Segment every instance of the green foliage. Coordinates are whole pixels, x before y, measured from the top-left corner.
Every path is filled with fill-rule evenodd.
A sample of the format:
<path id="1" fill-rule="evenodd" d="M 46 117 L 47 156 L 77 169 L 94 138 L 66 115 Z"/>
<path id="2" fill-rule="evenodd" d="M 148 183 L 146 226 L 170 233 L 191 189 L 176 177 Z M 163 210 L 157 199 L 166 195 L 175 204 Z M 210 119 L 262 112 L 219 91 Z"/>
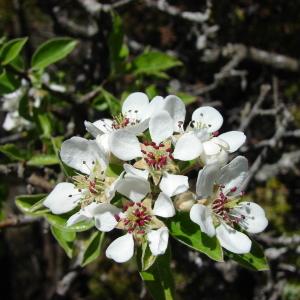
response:
<path id="1" fill-rule="evenodd" d="M 138 252 L 139 252 L 137 257 L 140 259 L 140 267 L 141 271 L 147 271 L 155 262 L 157 258 L 157 256 L 152 255 L 149 246 L 147 242 L 144 242 L 141 247 L 138 248 Z"/>
<path id="2" fill-rule="evenodd" d="M 42 215 L 42 214 L 47 212 L 49 210 L 43 206 L 43 202 L 46 196 L 46 194 L 36 194 L 34 195 L 20 195 L 16 197 L 15 202 L 18 208 L 24 213 L 30 214 L 33 215 Z"/>
<path id="3" fill-rule="evenodd" d="M 44 113 L 40 114 L 38 114 L 38 121 L 40 126 L 43 133 L 43 137 L 48 138 L 50 138 L 52 134 L 52 126 L 51 119 L 50 119 L 48 114 Z"/>
<path id="4" fill-rule="evenodd" d="M 74 247 L 74 241 L 76 237 L 76 232 L 72 232 L 63 230 L 54 226 L 51 226 L 51 232 L 52 234 L 58 242 L 61 247 L 65 250 L 65 252 L 69 258 L 72 258 L 73 257 Z"/>
<path id="5" fill-rule="evenodd" d="M 28 39 L 29 38 L 18 38 L 14 39 L 9 41 L 10 42 L 5 43 L 1 50 L 0 56 L 0 60 L 2 64 L 2 65 L 6 65 L 12 62 L 20 53 Z"/>
<path id="6" fill-rule="evenodd" d="M 132 61 L 132 70 L 135 75 L 154 75 L 158 77 L 167 78 L 167 74 L 163 72 L 177 66 L 181 66 L 182 64 L 178 59 L 162 52 L 154 51 L 145 52 L 140 55 Z"/>
<path id="7" fill-rule="evenodd" d="M 37 49 L 33 55 L 31 62 L 31 67 L 34 69 L 43 69 L 52 64 L 55 63 L 64 58 L 73 51 L 77 43 L 77 41 L 73 39 L 69 38 L 54 38 L 49 40 L 44 43 Z"/>
<path id="8" fill-rule="evenodd" d="M 226 251 L 226 255 L 230 258 L 234 260 L 242 266 L 255 271 L 264 271 L 269 269 L 269 266 L 267 260 L 261 247 L 257 242 L 253 241 L 252 240 L 252 245 L 250 253 L 244 254 L 236 254 Z"/>
<path id="9" fill-rule="evenodd" d="M 3 70 L 0 76 L 0 94 L 6 94 L 14 92 L 19 86 L 20 84 L 18 80 L 10 73 L 5 70 Z"/>
<path id="10" fill-rule="evenodd" d="M 27 159 L 29 155 L 27 151 L 23 149 L 19 149 L 15 144 L 6 144 L 0 146 L 0 151 L 12 160 L 14 160 L 23 161 Z"/>
<path id="11" fill-rule="evenodd" d="M 283 292 L 282 295 L 282 299 L 285 300 L 299 300 L 300 290 L 300 281 L 298 280 L 294 280 L 296 281 L 288 281 L 284 286 Z"/>
<path id="12" fill-rule="evenodd" d="M 120 113 L 121 109 L 120 101 L 116 98 L 109 92 L 103 88 L 102 88 L 100 92 L 98 97 L 94 100 L 93 105 L 94 108 L 101 111 L 104 110 L 109 109 L 109 110 L 112 115 L 118 115 L 116 114 Z"/>
<path id="13" fill-rule="evenodd" d="M 202 232 L 201 231 L 199 226 L 191 221 L 189 217 L 189 214 L 185 213 L 177 213 L 168 224 L 169 229 L 171 235 L 182 243 L 197 251 L 203 253 L 212 259 L 218 261 L 223 261 L 223 254 L 222 249 L 216 237 L 211 238 Z"/>
<path id="14" fill-rule="evenodd" d="M 98 258 L 101 252 L 102 247 L 105 234 L 106 233 L 98 231 L 93 233 L 87 241 L 83 251 L 83 255 L 81 263 L 82 268 L 83 267 L 92 262 Z"/>
<path id="15" fill-rule="evenodd" d="M 46 166 L 59 164 L 59 161 L 56 155 L 54 154 L 36 154 L 30 158 L 27 162 L 27 165 L 32 166 Z"/>
<path id="16" fill-rule="evenodd" d="M 172 272 L 170 268 L 171 262 L 171 252 L 169 247 L 164 255 L 159 255 L 156 260 L 152 265 L 152 266 L 145 271 L 142 271 L 140 263 L 140 259 L 138 257 L 138 263 L 141 277 L 145 283 L 150 293 L 155 300 L 170 300 L 174 299 L 174 282 Z"/>

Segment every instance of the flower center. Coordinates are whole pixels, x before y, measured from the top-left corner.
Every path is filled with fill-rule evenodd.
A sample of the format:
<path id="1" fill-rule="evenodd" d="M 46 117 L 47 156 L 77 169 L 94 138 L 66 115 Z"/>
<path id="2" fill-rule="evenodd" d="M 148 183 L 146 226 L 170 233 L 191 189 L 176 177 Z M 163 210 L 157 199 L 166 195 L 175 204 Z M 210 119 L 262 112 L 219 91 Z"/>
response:
<path id="1" fill-rule="evenodd" d="M 170 161 L 174 160 L 174 158 L 172 154 L 173 152 L 172 148 L 164 143 L 157 144 L 154 142 L 144 142 L 143 145 L 141 152 L 144 154 L 144 159 L 148 166 L 158 170 L 161 169 L 167 165 Z"/>
<path id="2" fill-rule="evenodd" d="M 220 190 L 218 198 L 213 201 L 211 207 L 214 214 L 217 219 L 221 219 L 227 223 L 228 225 L 233 226 L 240 223 L 241 222 L 245 219 L 245 216 L 241 214 L 242 215 L 235 215 L 232 211 L 232 209 L 236 204 L 239 200 L 239 199 L 232 198 L 234 199 L 230 199 L 222 192 L 223 186 L 219 186 Z M 231 192 L 234 192 L 238 189 L 235 187 L 231 189 Z M 234 205 L 232 208 L 232 204 Z"/>
<path id="3" fill-rule="evenodd" d="M 142 203 L 138 203 L 130 202 L 128 205 L 124 206 L 124 217 L 121 217 L 118 215 L 115 216 L 116 220 L 124 225 L 124 229 L 128 231 L 130 233 L 137 234 L 141 234 L 141 235 L 145 234 L 147 227 L 150 223 L 152 218 L 152 216 L 148 210 Z"/>

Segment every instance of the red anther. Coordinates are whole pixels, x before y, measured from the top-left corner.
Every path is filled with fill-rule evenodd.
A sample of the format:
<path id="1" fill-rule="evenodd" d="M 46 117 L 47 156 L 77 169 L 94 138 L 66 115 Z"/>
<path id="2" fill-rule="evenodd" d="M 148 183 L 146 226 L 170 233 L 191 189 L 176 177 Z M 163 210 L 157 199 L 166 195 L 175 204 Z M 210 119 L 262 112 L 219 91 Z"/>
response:
<path id="1" fill-rule="evenodd" d="M 151 142 L 151 146 L 154 147 L 156 146 L 156 143 L 155 142 Z"/>
<path id="2" fill-rule="evenodd" d="M 137 222 L 139 226 L 144 226 L 145 225 L 145 221 L 144 220 L 141 220 L 137 221 Z"/>
<path id="3" fill-rule="evenodd" d="M 123 205 L 123 210 L 126 211 L 127 211 L 128 207 L 128 205 Z"/>
<path id="4" fill-rule="evenodd" d="M 237 187 L 232 187 L 234 188 L 231 188 L 230 192 L 235 192 L 237 189 Z"/>
<path id="5" fill-rule="evenodd" d="M 148 153 L 144 150 L 142 150 L 140 151 L 144 154 Z"/>
<path id="6" fill-rule="evenodd" d="M 145 230 L 138 230 L 137 233 L 140 234 L 145 234 Z"/>
<path id="7" fill-rule="evenodd" d="M 148 165 L 149 163 L 149 159 L 148 158 L 144 158 L 144 160 L 145 160 Z"/>
<path id="8" fill-rule="evenodd" d="M 141 207 L 141 203 L 139 202 L 138 202 L 135 204 L 139 207 Z"/>
<path id="9" fill-rule="evenodd" d="M 174 160 L 174 156 L 171 154 L 170 153 L 169 158 L 172 160 Z"/>
<path id="10" fill-rule="evenodd" d="M 167 150 L 166 148 L 166 152 L 171 152 L 169 153 L 173 152 L 172 148 L 168 148 Z"/>
<path id="11" fill-rule="evenodd" d="M 149 158 L 154 159 L 155 159 L 155 157 L 153 153 L 151 152 L 150 151 L 147 155 Z"/>
<path id="12" fill-rule="evenodd" d="M 217 137 L 219 135 L 219 131 L 216 131 L 211 134 L 215 137 Z"/>
<path id="13" fill-rule="evenodd" d="M 130 220 L 126 219 L 124 222 L 125 225 L 128 225 L 130 222 Z"/>
<path id="14" fill-rule="evenodd" d="M 134 206 L 134 202 L 130 202 L 129 205 L 130 207 Z"/>
<path id="15" fill-rule="evenodd" d="M 146 146 L 149 146 L 149 142 L 147 141 L 146 140 L 143 144 Z"/>
<path id="16" fill-rule="evenodd" d="M 120 217 L 118 214 L 115 214 L 114 216 L 117 222 L 119 222 L 121 218 Z"/>
<path id="17" fill-rule="evenodd" d="M 164 147 L 164 145 L 165 144 L 161 143 L 160 142 L 159 147 Z"/>

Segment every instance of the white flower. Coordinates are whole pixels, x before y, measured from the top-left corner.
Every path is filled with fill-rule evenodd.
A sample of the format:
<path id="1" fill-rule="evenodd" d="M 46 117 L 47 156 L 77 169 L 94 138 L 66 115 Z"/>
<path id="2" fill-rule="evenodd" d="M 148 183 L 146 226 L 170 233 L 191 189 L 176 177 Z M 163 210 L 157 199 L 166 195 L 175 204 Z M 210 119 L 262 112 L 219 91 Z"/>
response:
<path id="1" fill-rule="evenodd" d="M 127 231 L 127 233 L 113 241 L 106 250 L 106 256 L 119 263 L 125 262 L 132 258 L 134 251 L 134 241 L 139 242 L 144 239 L 147 240 L 151 253 L 155 256 L 164 254 L 167 248 L 169 235 L 168 228 L 155 216 L 160 216 L 166 218 L 171 217 L 175 215 L 175 209 L 171 200 L 167 197 L 166 197 L 161 193 L 155 203 L 153 209 L 151 207 L 151 199 L 146 199 L 142 202 L 131 202 L 125 207 L 123 212 L 116 216 L 118 223 L 117 228 Z"/>
<path id="2" fill-rule="evenodd" d="M 222 164 L 226 163 L 228 158 L 228 153 L 234 152 L 245 142 L 246 138 L 243 132 L 237 131 L 231 131 L 218 135 L 218 131 L 223 123 L 223 118 L 219 112 L 212 107 L 204 106 L 195 110 L 192 116 L 192 120 L 186 130 L 178 139 L 176 143 L 173 155 L 175 159 L 186 161 L 192 160 L 199 157 L 203 160 L 205 164 L 209 164 L 218 162 Z"/>
<path id="3" fill-rule="evenodd" d="M 202 231 L 211 237 L 216 235 L 222 247 L 234 253 L 241 254 L 250 252 L 252 243 L 248 236 L 234 228 L 238 227 L 250 233 L 258 233 L 263 231 L 268 224 L 264 211 L 260 206 L 254 203 L 241 200 L 241 194 L 248 170 L 248 163 L 246 158 L 239 156 L 222 168 L 217 165 L 207 165 L 199 172 L 196 187 L 196 192 L 198 203 L 194 204 L 190 211 L 190 216 L 191 220 L 199 225 Z"/>
<path id="4" fill-rule="evenodd" d="M 27 84 L 24 82 L 22 82 L 22 86 L 14 92 L 7 94 L 3 95 L 1 99 L 2 103 L 2 110 L 7 112 L 5 119 L 2 125 L 3 128 L 7 131 L 16 130 L 21 132 L 24 128 L 27 129 L 31 127 L 31 123 L 27 120 L 20 116 L 18 111 L 19 107 L 19 103 L 24 94 L 25 91 L 24 86 Z"/>
<path id="5" fill-rule="evenodd" d="M 102 218 L 113 220 L 110 215 L 116 211 L 109 203 L 117 191 L 128 197 L 132 195 L 140 200 L 144 198 L 150 190 L 150 185 L 148 181 L 137 176 L 131 177 L 129 182 L 124 176 L 124 171 L 118 178 L 110 177 L 105 174 L 108 162 L 106 154 L 99 148 L 96 142 L 77 137 L 73 137 L 62 144 L 60 155 L 63 162 L 82 173 L 72 177 L 74 183 L 63 182 L 58 184 L 45 200 L 44 205 L 50 209 L 55 214 L 61 214 L 66 213 L 74 209 L 80 204 L 82 209 L 70 218 L 67 225 L 72 225 L 82 220 L 91 219 L 95 219 L 96 227 L 100 230 L 106 231 L 104 222 Z"/>
<path id="6" fill-rule="evenodd" d="M 117 132 L 121 132 L 126 135 L 127 141 L 136 141 L 136 135 L 141 133 L 145 131 L 148 127 L 149 121 L 149 110 L 150 112 L 149 100 L 146 94 L 140 92 L 136 92 L 129 95 L 125 100 L 122 106 L 122 112 L 119 116 L 115 116 L 113 120 L 109 119 L 102 119 L 97 121 L 93 123 L 85 121 L 85 125 L 88 132 L 97 139 L 99 146 L 108 153 L 110 153 L 112 147 L 111 143 L 111 139 Z"/>

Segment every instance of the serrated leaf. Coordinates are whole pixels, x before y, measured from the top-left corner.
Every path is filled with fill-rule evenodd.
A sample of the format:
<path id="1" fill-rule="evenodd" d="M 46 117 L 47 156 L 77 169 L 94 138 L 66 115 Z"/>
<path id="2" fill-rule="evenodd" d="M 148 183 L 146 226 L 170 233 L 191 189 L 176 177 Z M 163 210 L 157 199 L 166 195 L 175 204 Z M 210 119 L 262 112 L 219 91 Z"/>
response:
<path id="1" fill-rule="evenodd" d="M 145 271 L 141 271 L 141 266 L 138 260 L 138 263 L 140 275 L 144 282 L 148 290 L 152 296 L 156 300 L 170 300 L 174 299 L 174 283 L 173 276 L 172 272 L 170 268 L 171 260 L 171 254 L 169 246 L 165 254 L 157 256 L 157 258 L 155 262 L 149 269 Z"/>
<path id="2" fill-rule="evenodd" d="M 0 146 L 0 152 L 1 152 L 10 158 L 10 159 L 15 160 L 23 161 L 27 159 L 29 154 L 28 153 L 26 150 L 23 150 L 19 148 L 14 144 L 6 144 Z"/>
<path id="3" fill-rule="evenodd" d="M 28 39 L 27 37 L 25 38 L 18 38 L 11 40 L 4 45 L 1 51 L 1 54 L 0 54 L 2 65 L 6 65 L 14 60 L 19 54 L 23 48 Z"/>
<path id="4" fill-rule="evenodd" d="M 168 223 L 169 230 L 171 235 L 178 240 L 184 244 L 199 252 L 203 253 L 212 259 L 216 261 L 223 261 L 223 252 L 221 247 L 216 237 L 210 237 L 203 233 L 198 225 L 191 221 L 188 213 L 182 213 L 177 213 Z"/>
<path id="5" fill-rule="evenodd" d="M 35 69 L 43 69 L 52 64 L 55 63 L 64 58 L 73 51 L 77 43 L 77 41 L 73 39 L 69 38 L 65 38 L 59 37 L 61 38 L 54 38 L 44 43 L 40 46 L 38 48 L 33 55 L 31 63 L 31 67 Z"/>
<path id="6" fill-rule="evenodd" d="M 37 194 L 33 195 L 20 195 L 16 197 L 15 201 L 16 205 L 23 213 L 35 215 L 41 215 L 44 213 L 48 212 L 48 209 L 43 206 L 43 203 L 45 196 L 46 198 L 46 194 Z"/>
<path id="7" fill-rule="evenodd" d="M 144 74 L 148 75 L 155 74 L 161 77 L 166 78 L 166 74 L 162 71 L 165 71 L 171 68 L 182 65 L 182 63 L 176 58 L 162 52 L 154 51 L 150 51 L 152 52 L 146 52 L 142 54 L 136 58 L 132 61 L 132 66 L 133 70 L 136 75 L 140 74 Z"/>
<path id="8" fill-rule="evenodd" d="M 65 252 L 69 258 L 72 258 L 74 250 L 73 245 L 74 247 L 74 243 L 73 243 L 76 237 L 76 232 L 73 232 L 62 230 L 61 229 L 54 226 L 51 226 L 51 230 L 52 234 L 58 242 L 61 247 L 65 250 Z"/>
<path id="9" fill-rule="evenodd" d="M 27 161 L 27 165 L 32 166 L 45 166 L 59 164 L 59 161 L 56 155 L 54 154 L 35 154 L 31 159 Z"/>
<path id="10" fill-rule="evenodd" d="M 105 233 L 103 232 L 97 231 L 92 234 L 88 241 L 83 253 L 83 257 L 82 259 L 81 266 L 83 267 L 90 263 L 96 259 L 97 259 L 101 252 L 101 250 Z"/>
<path id="11" fill-rule="evenodd" d="M 226 251 L 226 256 L 227 256 L 232 259 L 238 263 L 242 266 L 252 270 L 258 271 L 262 271 L 270 269 L 269 268 L 268 262 L 264 254 L 264 252 L 261 246 L 256 242 L 252 240 L 252 245 L 250 253 L 244 254 L 235 254 L 228 251 Z"/>
<path id="12" fill-rule="evenodd" d="M 94 222 L 92 221 L 82 221 L 75 224 L 71 226 L 67 226 L 67 221 L 72 214 L 72 213 L 58 215 L 50 214 L 52 213 L 48 213 L 44 215 L 46 216 L 45 217 L 50 224 L 62 230 L 74 232 L 80 232 L 88 230 L 94 226 Z"/>

